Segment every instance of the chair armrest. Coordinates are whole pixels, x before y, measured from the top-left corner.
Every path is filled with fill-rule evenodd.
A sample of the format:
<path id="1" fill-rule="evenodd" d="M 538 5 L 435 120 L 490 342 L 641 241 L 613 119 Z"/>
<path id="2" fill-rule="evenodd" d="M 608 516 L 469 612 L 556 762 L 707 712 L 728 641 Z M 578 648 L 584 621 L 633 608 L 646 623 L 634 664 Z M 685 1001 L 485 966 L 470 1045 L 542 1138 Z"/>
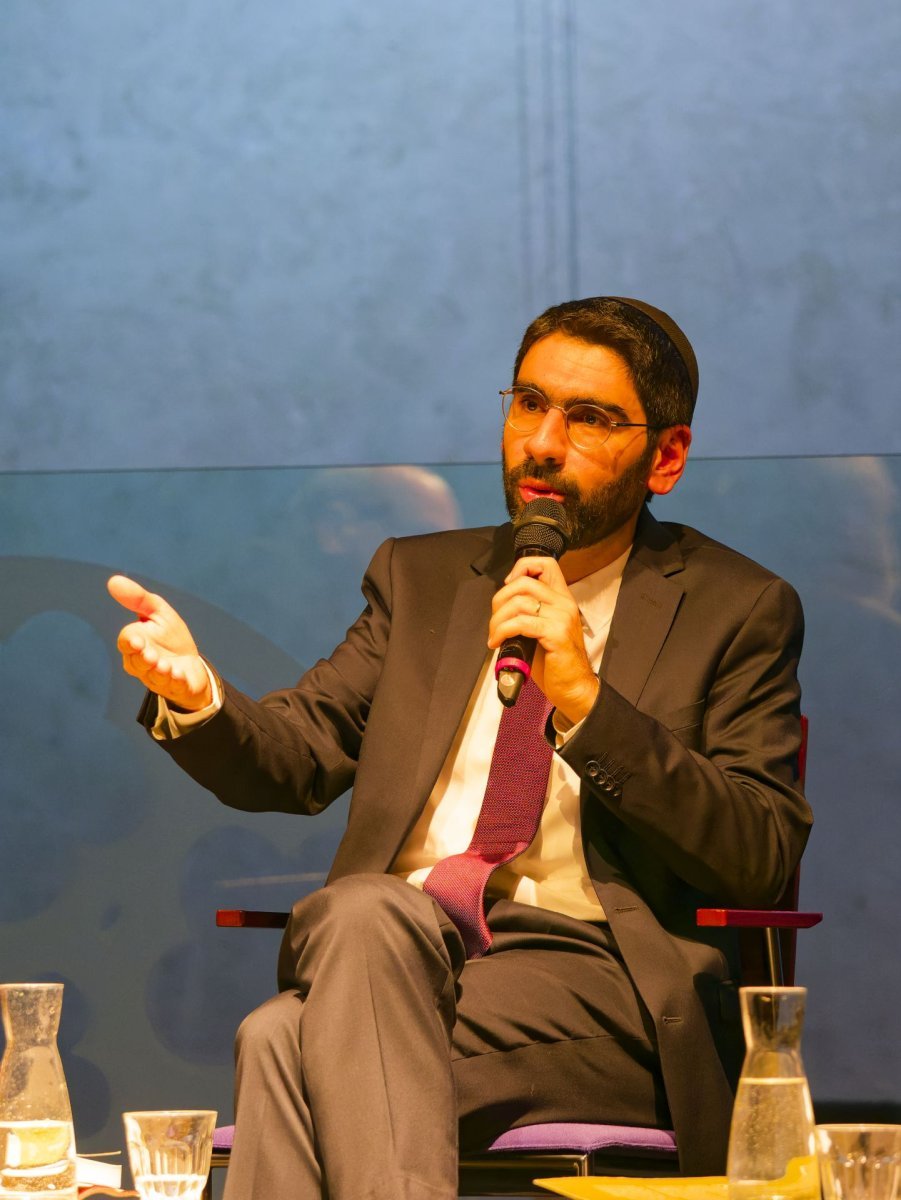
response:
<path id="1" fill-rule="evenodd" d="M 220 927 L 237 928 L 285 928 L 290 914 L 283 912 L 259 911 L 235 909 L 219 909 L 216 913 L 216 925 Z"/>
<path id="2" fill-rule="evenodd" d="M 823 918 L 823 913 L 780 910 L 702 908 L 697 910 L 697 926 L 705 926 L 765 928 L 784 928 L 791 929 L 810 928 L 820 923 Z"/>

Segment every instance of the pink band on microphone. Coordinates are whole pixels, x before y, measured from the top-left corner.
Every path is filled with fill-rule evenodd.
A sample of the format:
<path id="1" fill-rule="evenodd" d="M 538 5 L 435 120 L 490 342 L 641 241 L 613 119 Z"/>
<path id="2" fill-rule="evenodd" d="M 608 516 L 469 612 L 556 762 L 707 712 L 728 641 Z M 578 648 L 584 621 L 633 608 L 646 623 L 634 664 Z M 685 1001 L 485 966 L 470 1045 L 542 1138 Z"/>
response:
<path id="1" fill-rule="evenodd" d="M 523 660 L 515 657 L 498 658 L 495 669 L 495 676 L 498 677 L 503 670 L 508 669 L 512 669 L 520 672 L 527 681 L 530 677 L 531 673 L 531 666 Z"/>

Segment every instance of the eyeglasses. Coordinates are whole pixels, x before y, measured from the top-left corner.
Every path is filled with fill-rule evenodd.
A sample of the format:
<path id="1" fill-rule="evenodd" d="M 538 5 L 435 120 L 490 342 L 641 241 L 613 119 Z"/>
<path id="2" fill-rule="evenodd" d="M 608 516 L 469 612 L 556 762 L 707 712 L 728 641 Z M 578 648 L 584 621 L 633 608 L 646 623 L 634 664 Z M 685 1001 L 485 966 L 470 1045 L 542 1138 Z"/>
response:
<path id="1" fill-rule="evenodd" d="M 570 441 L 576 448 L 589 454 L 598 450 L 606 443 L 614 429 L 627 428 L 645 428 L 649 430 L 660 430 L 667 426 L 614 420 L 604 408 L 588 402 L 576 402 L 570 405 L 552 404 L 544 394 L 534 388 L 516 385 L 500 392 L 505 422 L 518 433 L 534 434 L 551 408 L 559 409 L 564 415 L 566 433 Z"/>

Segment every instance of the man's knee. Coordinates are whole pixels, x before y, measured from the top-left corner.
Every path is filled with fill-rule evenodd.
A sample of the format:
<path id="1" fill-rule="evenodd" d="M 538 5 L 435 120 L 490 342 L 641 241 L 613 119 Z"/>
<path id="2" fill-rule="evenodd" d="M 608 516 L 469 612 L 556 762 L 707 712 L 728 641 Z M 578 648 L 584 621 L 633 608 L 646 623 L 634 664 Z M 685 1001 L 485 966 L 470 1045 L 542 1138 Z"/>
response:
<path id="1" fill-rule="evenodd" d="M 284 991 L 273 997 L 245 1017 L 238 1029 L 235 1040 L 235 1055 L 239 1065 L 271 1058 L 282 1062 L 300 1055 L 300 1022 L 303 1002 L 297 991 Z"/>
<path id="2" fill-rule="evenodd" d="M 344 877 L 305 898 L 294 907 L 283 942 L 279 963 L 279 986 L 307 988 L 320 964 L 340 970 L 343 976 L 369 963 L 389 964 L 399 958 L 408 959 L 414 949 L 437 969 L 447 971 L 448 955 L 440 911 L 427 895 L 395 876 L 377 874 L 362 874 Z"/>
<path id="3" fill-rule="evenodd" d="M 415 888 L 395 876 L 376 874 L 362 874 L 344 877 L 300 901 L 293 909 L 290 925 L 306 932 L 324 932 L 348 942 L 358 941 L 364 946 L 380 941 L 398 928 L 408 927 L 437 926 L 431 901 Z"/>

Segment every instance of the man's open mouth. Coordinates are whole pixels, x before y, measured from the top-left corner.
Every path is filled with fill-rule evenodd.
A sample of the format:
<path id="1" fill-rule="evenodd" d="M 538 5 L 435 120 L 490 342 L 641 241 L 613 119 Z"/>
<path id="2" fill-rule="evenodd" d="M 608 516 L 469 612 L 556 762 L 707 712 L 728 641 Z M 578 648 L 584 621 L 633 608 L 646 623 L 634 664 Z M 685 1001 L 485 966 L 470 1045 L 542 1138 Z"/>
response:
<path id="1" fill-rule="evenodd" d="M 566 498 L 564 493 L 557 491 L 543 482 L 532 480 L 524 480 L 517 483 L 519 493 L 524 503 L 540 498 L 553 500 L 559 503 L 565 503 Z"/>

